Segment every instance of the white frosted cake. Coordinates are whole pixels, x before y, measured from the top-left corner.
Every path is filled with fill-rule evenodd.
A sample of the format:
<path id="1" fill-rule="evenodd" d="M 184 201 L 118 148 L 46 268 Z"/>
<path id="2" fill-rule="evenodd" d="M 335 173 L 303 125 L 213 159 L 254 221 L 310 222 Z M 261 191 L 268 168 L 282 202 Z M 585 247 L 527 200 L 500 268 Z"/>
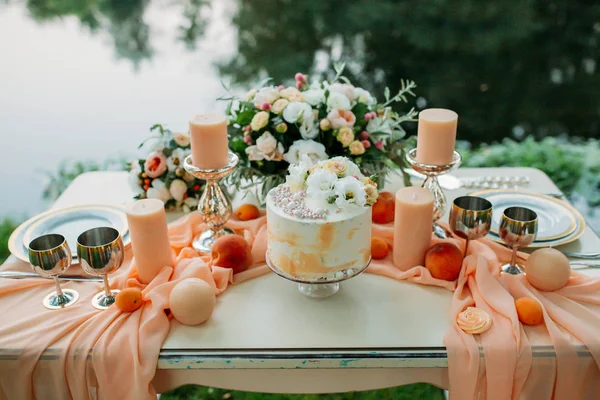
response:
<path id="1" fill-rule="evenodd" d="M 267 198 L 267 212 L 268 240 L 267 257 L 274 266 L 292 277 L 304 280 L 315 280 L 321 278 L 335 278 L 337 273 L 348 269 L 363 270 L 370 258 L 371 220 L 371 206 L 376 201 L 378 194 L 376 186 L 371 179 L 362 176 L 357 166 L 346 158 L 338 157 L 313 165 L 308 157 L 304 157 L 300 165 L 290 165 L 290 173 L 285 183 L 271 190 Z"/>

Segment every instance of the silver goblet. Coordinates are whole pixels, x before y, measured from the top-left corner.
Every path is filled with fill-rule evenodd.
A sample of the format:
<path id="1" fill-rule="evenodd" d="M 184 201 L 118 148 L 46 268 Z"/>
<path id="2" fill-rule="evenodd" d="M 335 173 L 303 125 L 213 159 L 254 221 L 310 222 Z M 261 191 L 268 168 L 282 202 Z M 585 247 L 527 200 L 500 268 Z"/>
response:
<path id="1" fill-rule="evenodd" d="M 466 258 L 469 242 L 471 240 L 478 239 L 485 236 L 490 231 L 492 219 L 492 204 L 487 200 L 483 198 L 471 196 L 464 196 L 456 198 L 453 202 L 450 213 L 449 222 L 451 230 L 458 236 L 466 240 L 464 255 Z"/>
<path id="2" fill-rule="evenodd" d="M 119 231 L 111 227 L 101 227 L 88 230 L 82 233 L 77 240 L 77 253 L 82 267 L 85 272 L 94 276 L 102 276 L 104 283 L 104 291 L 95 295 L 92 300 L 92 305 L 96 308 L 102 310 L 106 309 L 115 302 L 115 296 L 120 290 L 111 290 L 108 281 L 108 274 L 117 270 L 122 264 L 124 260 L 124 246 Z"/>
<path id="3" fill-rule="evenodd" d="M 79 299 L 79 293 L 72 289 L 61 289 L 58 276 L 62 274 L 71 266 L 72 260 L 71 251 L 66 241 L 65 237 L 59 234 L 48 234 L 39 237 L 31 241 L 28 246 L 28 254 L 30 263 L 34 271 L 42 277 L 53 277 L 56 288 L 56 292 L 49 293 L 43 300 L 43 305 L 49 309 L 61 309 L 72 305 Z"/>
<path id="4" fill-rule="evenodd" d="M 526 247 L 535 241 L 537 235 L 538 223 L 538 216 L 533 210 L 523 207 L 510 207 L 505 209 L 500 223 L 499 232 L 500 237 L 506 245 L 512 248 L 512 255 L 510 263 L 502 266 L 502 272 L 515 275 L 524 273 L 516 261 L 518 248 Z"/>

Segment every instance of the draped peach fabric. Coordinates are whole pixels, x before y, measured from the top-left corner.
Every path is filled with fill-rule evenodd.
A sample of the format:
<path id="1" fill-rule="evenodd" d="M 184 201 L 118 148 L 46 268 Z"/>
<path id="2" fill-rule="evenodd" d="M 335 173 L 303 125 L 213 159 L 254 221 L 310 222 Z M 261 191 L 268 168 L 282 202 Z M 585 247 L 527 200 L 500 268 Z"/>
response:
<path id="1" fill-rule="evenodd" d="M 154 398 L 155 392 L 151 385 L 161 345 L 169 330 L 169 318 L 164 312 L 168 307 L 168 294 L 178 280 L 193 276 L 204 279 L 220 294 L 231 284 L 236 284 L 269 272 L 264 262 L 267 238 L 265 216 L 250 222 L 232 220 L 228 225 L 244 236 L 251 246 L 254 264 L 248 271 L 232 276 L 229 270 L 211 266 L 207 255 L 199 257 L 190 246 L 191 240 L 203 227 L 196 213 L 170 224 L 170 240 L 176 256 L 176 266 L 165 268 L 147 287 L 137 281 L 134 262 L 129 259 L 111 279 L 112 287 L 137 286 L 143 288 L 146 302 L 141 309 L 130 314 L 122 313 L 115 308 L 102 312 L 94 310 L 89 303 L 93 294 L 100 290 L 100 284 L 70 282 L 63 285 L 79 290 L 81 296 L 77 305 L 58 312 L 49 312 L 42 307 L 40 299 L 53 288 L 51 283 L 41 279 L 17 280 L 0 279 L 0 349 L 7 349 L 7 357 L 0 357 L 0 399 L 65 398 L 98 398 L 97 387 L 105 398 Z M 574 273 L 565 288 L 551 293 L 540 292 L 530 286 L 524 277 L 499 275 L 499 266 L 510 258 L 510 251 L 486 239 L 472 242 L 456 283 L 434 279 L 426 268 L 417 266 L 405 272 L 397 270 L 391 262 L 391 253 L 385 260 L 374 260 L 366 271 L 394 279 L 441 287 L 454 292 L 449 320 L 450 328 L 444 339 L 448 354 L 451 399 L 513 399 L 520 398 L 543 399 L 593 399 L 600 393 L 600 280 Z M 456 315 L 469 306 L 481 307 L 493 317 L 493 325 L 489 331 L 480 335 L 465 334 L 456 324 Z M 522 296 L 536 297 L 544 307 L 545 323 L 536 327 L 524 327 L 519 323 L 513 300 Z M 393 245 L 393 226 L 373 224 L 373 235 L 384 238 L 389 245 Z M 1 266 L 5 270 L 29 270 L 25 262 Z M 464 242 L 456 237 L 447 240 L 464 249 Z M 541 351 L 532 352 L 532 343 Z M 85 362 L 90 353 L 92 363 Z M 521 261 L 527 256 L 520 253 Z"/>

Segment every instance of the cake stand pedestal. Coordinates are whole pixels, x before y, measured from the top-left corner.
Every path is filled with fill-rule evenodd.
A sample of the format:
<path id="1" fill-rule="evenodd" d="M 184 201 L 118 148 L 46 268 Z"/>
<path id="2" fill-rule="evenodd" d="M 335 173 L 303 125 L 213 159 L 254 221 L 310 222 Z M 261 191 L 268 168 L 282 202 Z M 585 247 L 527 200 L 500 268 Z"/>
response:
<path id="1" fill-rule="evenodd" d="M 332 296 L 337 293 L 340 287 L 340 282 L 347 280 L 360 274 L 367 268 L 371 261 L 371 257 L 363 267 L 359 269 L 353 268 L 336 272 L 333 277 L 327 277 L 317 278 L 313 280 L 305 280 L 292 276 L 275 266 L 267 253 L 265 256 L 266 262 L 269 268 L 276 274 L 286 279 L 298 284 L 297 286 L 300 293 L 311 298 L 326 298 Z"/>

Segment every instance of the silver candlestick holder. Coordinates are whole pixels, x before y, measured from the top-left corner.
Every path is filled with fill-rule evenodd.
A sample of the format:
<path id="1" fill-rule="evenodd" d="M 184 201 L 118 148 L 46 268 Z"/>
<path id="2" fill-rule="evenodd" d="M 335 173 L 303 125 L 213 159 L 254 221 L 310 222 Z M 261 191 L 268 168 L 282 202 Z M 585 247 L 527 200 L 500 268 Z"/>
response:
<path id="1" fill-rule="evenodd" d="M 447 204 L 447 200 L 438 180 L 438 176 L 443 175 L 459 167 L 462 160 L 461 155 L 454 150 L 452 162 L 444 165 L 431 165 L 419 163 L 416 158 L 417 150 L 415 147 L 406 154 L 406 158 L 412 169 L 426 177 L 421 187 L 426 188 L 432 192 L 434 197 L 433 228 L 433 232 L 439 237 L 446 238 L 446 232 L 437 222 L 445 213 Z"/>
<path id="2" fill-rule="evenodd" d="M 208 229 L 202 232 L 195 237 L 192 244 L 197 251 L 206 253 L 211 251 L 212 246 L 216 239 L 222 236 L 230 234 L 234 234 L 234 232 L 224 226 L 229 219 L 232 213 L 232 207 L 231 202 L 227 195 L 220 185 L 220 180 L 230 175 L 238 165 L 239 161 L 238 156 L 230 151 L 228 154 L 228 164 L 222 168 L 214 169 L 202 169 L 193 165 L 191 155 L 187 156 L 184 161 L 184 169 L 196 178 L 207 181 L 206 186 L 198 204 L 198 211 L 203 218 L 204 222 L 208 225 Z"/>

